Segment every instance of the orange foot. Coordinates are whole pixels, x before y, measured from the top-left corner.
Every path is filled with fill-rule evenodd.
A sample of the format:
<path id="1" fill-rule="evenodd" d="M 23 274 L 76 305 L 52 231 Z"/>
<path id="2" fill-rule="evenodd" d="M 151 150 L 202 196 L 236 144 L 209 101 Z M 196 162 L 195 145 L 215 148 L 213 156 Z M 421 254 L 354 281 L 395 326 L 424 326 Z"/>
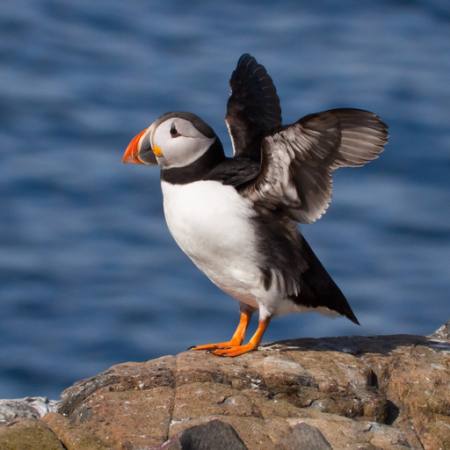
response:
<path id="1" fill-rule="evenodd" d="M 218 349 L 213 351 L 213 354 L 217 356 L 233 357 L 241 355 L 249 352 L 256 349 L 261 341 L 263 335 L 270 322 L 270 317 L 259 321 L 257 329 L 252 337 L 247 344 L 243 345 L 236 345 L 232 347 L 223 349 Z"/>
<path id="2" fill-rule="evenodd" d="M 257 344 L 249 343 L 248 344 L 242 345 L 238 345 L 228 348 L 214 350 L 212 353 L 217 356 L 228 357 L 235 357 L 249 352 L 256 349 L 258 346 Z"/>
<path id="3" fill-rule="evenodd" d="M 235 347 L 239 345 L 239 342 L 230 340 L 230 341 L 215 343 L 206 344 L 202 345 L 197 345 L 190 348 L 190 350 L 209 350 L 222 349 L 226 348 Z"/>
<path id="4" fill-rule="evenodd" d="M 243 342 L 248 325 L 252 314 L 250 310 L 241 311 L 239 323 L 232 337 L 229 341 L 222 342 L 209 344 L 199 345 L 191 347 L 190 349 L 195 350 L 210 350 L 221 349 L 239 346 Z"/>

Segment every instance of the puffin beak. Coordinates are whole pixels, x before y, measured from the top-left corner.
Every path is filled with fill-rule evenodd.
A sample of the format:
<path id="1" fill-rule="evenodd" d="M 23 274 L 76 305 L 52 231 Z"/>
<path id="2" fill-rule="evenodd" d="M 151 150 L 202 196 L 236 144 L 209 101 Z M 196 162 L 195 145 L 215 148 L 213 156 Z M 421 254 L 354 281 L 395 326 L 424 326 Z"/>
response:
<path id="1" fill-rule="evenodd" d="M 142 164 L 146 163 L 139 157 L 139 142 L 141 138 L 147 130 L 146 128 L 140 132 L 131 140 L 126 149 L 123 155 L 122 160 L 123 163 Z"/>

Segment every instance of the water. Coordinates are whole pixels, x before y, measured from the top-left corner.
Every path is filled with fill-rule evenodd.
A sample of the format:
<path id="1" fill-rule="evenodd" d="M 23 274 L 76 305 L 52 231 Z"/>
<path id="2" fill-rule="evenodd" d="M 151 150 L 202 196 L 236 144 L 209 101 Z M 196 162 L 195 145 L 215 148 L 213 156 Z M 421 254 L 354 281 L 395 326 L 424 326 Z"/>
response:
<path id="1" fill-rule="evenodd" d="M 175 246 L 163 221 L 158 170 L 121 165 L 119 157 L 131 137 L 163 112 L 176 109 L 196 112 L 216 129 L 228 150 L 230 145 L 222 119 L 228 94 L 228 78 L 241 52 L 251 52 L 269 69 L 279 90 L 285 123 L 308 113 L 340 106 L 353 106 L 377 111 L 390 125 L 391 140 L 381 159 L 361 170 L 341 170 L 335 177 L 334 202 L 325 217 L 314 225 L 302 227 L 308 240 L 348 297 L 363 326 L 358 327 L 343 319 L 332 320 L 311 314 L 274 319 L 265 340 L 311 336 L 383 333 L 429 333 L 449 318 L 450 256 L 450 9 L 446 1 L 319 2 L 261 2 L 244 5 L 239 2 L 212 2 L 82 1 L 73 2 L 20 0 L 0 4 L 0 398 L 37 394 L 57 397 L 63 387 L 121 361 L 146 359 L 180 351 L 193 344 L 226 339 L 237 321 L 237 305 L 214 287 Z"/>

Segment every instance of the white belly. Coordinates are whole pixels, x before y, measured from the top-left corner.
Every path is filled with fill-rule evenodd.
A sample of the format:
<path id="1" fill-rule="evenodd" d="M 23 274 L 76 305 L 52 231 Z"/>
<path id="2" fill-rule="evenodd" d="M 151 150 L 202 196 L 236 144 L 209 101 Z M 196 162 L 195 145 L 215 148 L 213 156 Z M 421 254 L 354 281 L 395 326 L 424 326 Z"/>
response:
<path id="1" fill-rule="evenodd" d="M 250 219 L 253 213 L 250 202 L 238 194 L 234 188 L 215 181 L 200 181 L 183 185 L 174 185 L 161 181 L 164 200 L 164 212 L 168 227 L 176 242 L 195 264 L 202 271 L 219 287 L 240 301 L 256 306 L 255 292 L 261 285 L 261 275 L 257 265 L 257 249 L 254 228 Z"/>

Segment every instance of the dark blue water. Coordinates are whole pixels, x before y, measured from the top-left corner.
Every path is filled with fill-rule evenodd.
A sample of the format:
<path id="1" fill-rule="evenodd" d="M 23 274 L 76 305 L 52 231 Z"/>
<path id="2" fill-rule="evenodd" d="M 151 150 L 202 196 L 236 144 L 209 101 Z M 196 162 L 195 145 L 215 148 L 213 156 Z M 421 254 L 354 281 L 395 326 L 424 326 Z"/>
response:
<path id="1" fill-rule="evenodd" d="M 119 157 L 131 137 L 166 110 L 186 110 L 198 113 L 216 129 L 226 146 L 230 147 L 223 120 L 229 76 L 241 52 L 251 52 L 268 68 L 278 87 L 286 123 L 312 112 L 345 105 L 374 110 L 390 124 L 391 141 L 381 159 L 361 170 L 342 170 L 336 174 L 333 206 L 321 221 L 302 230 L 348 297 L 363 326 L 357 327 L 343 319 L 332 320 L 311 314 L 279 318 L 272 323 L 265 340 L 297 337 L 367 333 L 429 333 L 449 318 L 450 262 L 450 7 L 448 1 L 310 2 L 216 2 L 79 0 L 75 2 L 18 0 L 0 5 L 0 398 L 40 394 L 56 397 L 66 385 L 124 360 L 141 360 L 180 351 L 193 344 L 228 338 L 237 320 L 237 305 L 214 287 L 175 246 L 166 228 L 162 213 L 158 170 L 121 165 Z"/>

